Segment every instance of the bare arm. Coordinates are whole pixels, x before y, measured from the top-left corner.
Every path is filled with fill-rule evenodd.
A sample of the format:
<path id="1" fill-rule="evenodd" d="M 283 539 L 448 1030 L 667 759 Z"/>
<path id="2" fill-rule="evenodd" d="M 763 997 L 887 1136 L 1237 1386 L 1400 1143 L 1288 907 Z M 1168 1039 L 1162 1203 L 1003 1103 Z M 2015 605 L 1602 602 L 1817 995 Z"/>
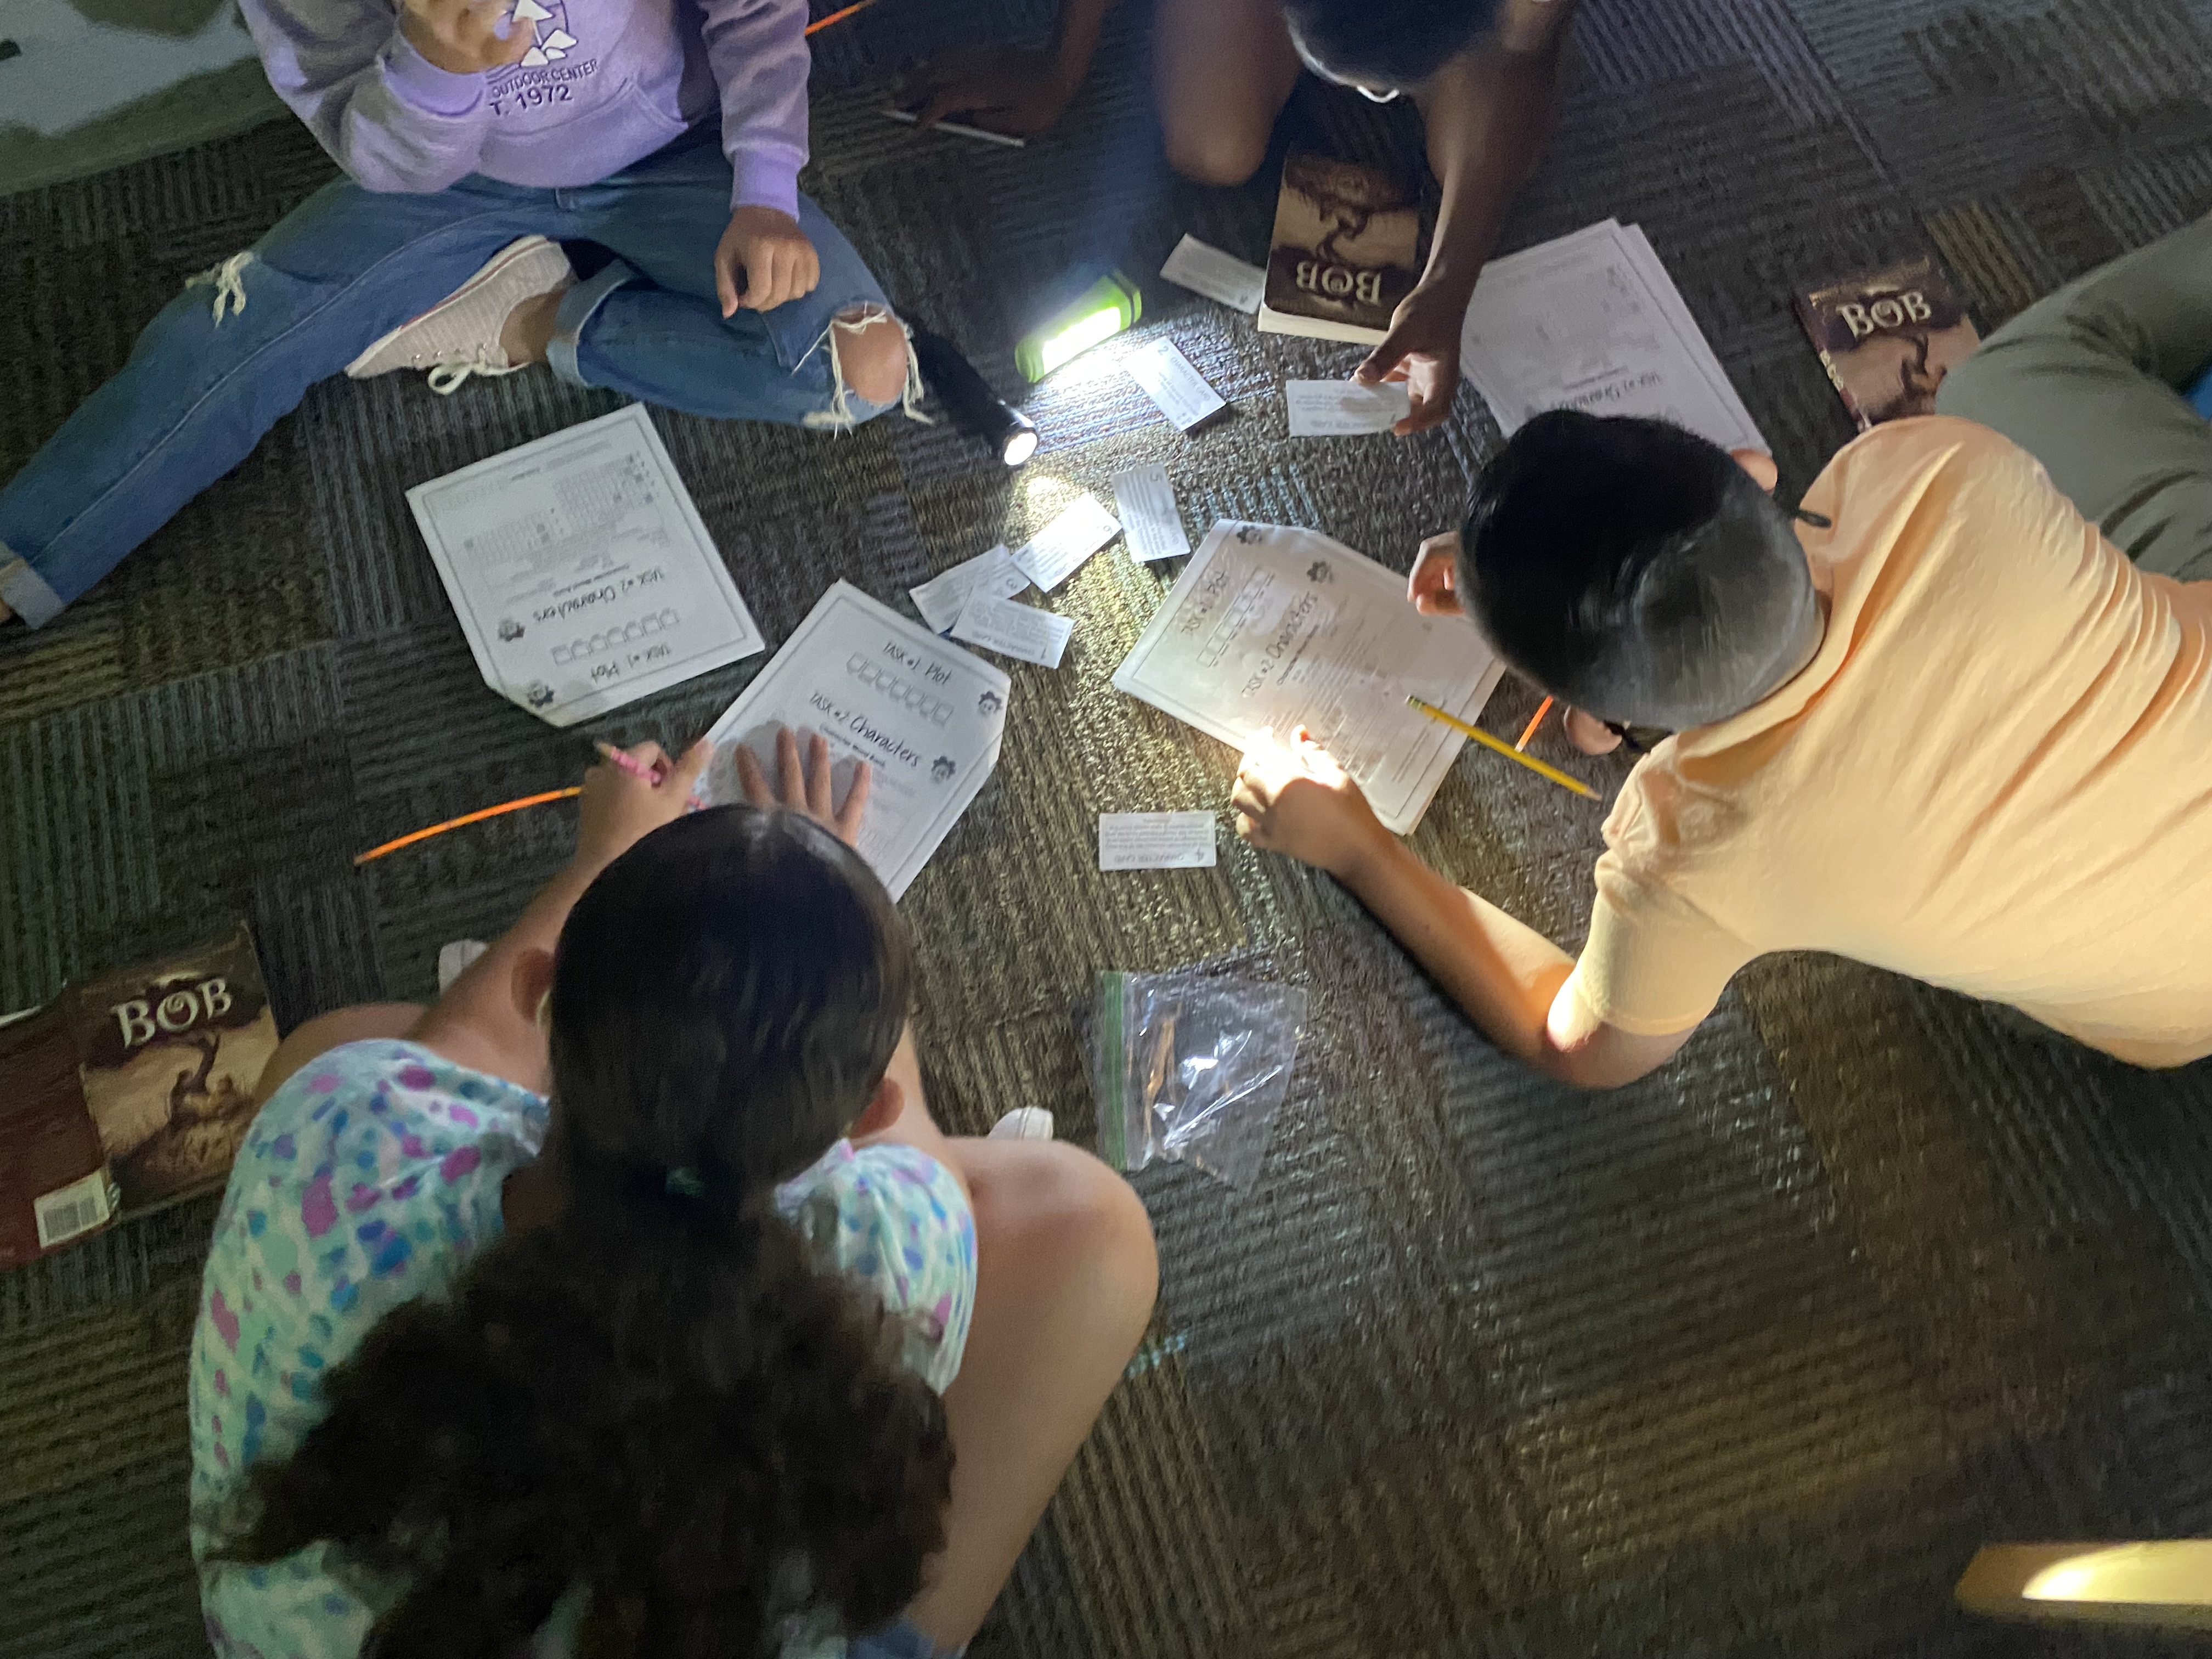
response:
<path id="1" fill-rule="evenodd" d="M 1397 308 L 1389 333 L 1357 371 L 1357 378 L 1370 383 L 1390 378 L 1407 381 L 1412 410 L 1395 429 L 1402 435 L 1435 426 L 1447 415 L 1456 388 L 1461 330 L 1478 276 L 1492 249 L 1511 197 L 1533 170 L 1550 135 L 1558 66 L 1576 0 L 1506 0 L 1496 35 L 1449 63 L 1416 95 L 1426 125 L 1429 156 L 1441 185 L 1442 200 L 1429 261 L 1420 283 Z"/>
<path id="2" fill-rule="evenodd" d="M 1612 1087 L 1636 1079 L 1663 1063 L 1687 1040 L 1689 1030 L 1657 1036 L 1638 1036 L 1596 1020 L 1568 985 L 1575 961 L 1548 939 L 1425 866 L 1377 821 L 1358 787 L 1324 751 L 1301 733 L 1285 744 L 1263 738 L 1245 757 L 1232 797 L 1240 835 L 1264 850 L 1279 850 L 1326 870 L 1344 884 L 1440 983 L 1493 1042 L 1537 1071 L 1580 1086 Z"/>
<path id="3" fill-rule="evenodd" d="M 575 854 L 532 900 L 514 924 L 447 990 L 408 1033 L 410 1038 L 460 1064 L 543 1093 L 548 1082 L 545 1036 L 536 1021 L 536 996 L 550 981 L 550 960 L 570 910 L 602 870 L 646 834 L 682 814 L 689 794 L 711 752 L 702 739 L 672 765 L 655 743 L 627 750 L 633 760 L 665 775 L 655 783 L 604 762 L 586 773 Z"/>
<path id="4" fill-rule="evenodd" d="M 1557 70 L 1575 0 L 1526 0 L 1510 6 L 1499 33 L 1476 51 L 1452 62 L 1418 98 L 1426 125 L 1429 159 L 1442 186 L 1442 202 L 1424 284 L 1455 296 L 1462 313 L 1483 263 L 1488 259 L 1510 198 L 1533 171 L 1548 138 L 1554 112 Z"/>
<path id="5" fill-rule="evenodd" d="M 1687 1039 L 1689 1030 L 1662 1036 L 1639 1036 L 1596 1021 L 1566 985 L 1576 962 L 1550 939 L 1422 863 L 1401 842 L 1388 836 L 1339 878 L 1500 1048 L 1542 1073 L 1585 1087 L 1612 1087 L 1634 1080 L 1666 1061 Z"/>

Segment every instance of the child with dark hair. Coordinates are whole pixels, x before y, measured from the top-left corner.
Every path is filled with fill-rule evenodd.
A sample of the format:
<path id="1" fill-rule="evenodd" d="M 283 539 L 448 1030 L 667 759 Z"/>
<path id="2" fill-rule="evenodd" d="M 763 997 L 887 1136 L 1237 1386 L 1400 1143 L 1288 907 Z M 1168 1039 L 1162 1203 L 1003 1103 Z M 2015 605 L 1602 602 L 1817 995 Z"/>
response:
<path id="1" fill-rule="evenodd" d="M 831 811 L 827 749 L 801 757 L 786 733 L 778 790 L 749 770 L 750 805 L 682 815 L 703 744 L 654 783 L 606 764 L 587 778 L 575 861 L 433 1008 L 349 1008 L 303 1024 L 270 1061 L 262 1111 L 236 1164 L 208 1264 L 192 1361 L 193 1536 L 210 1640 L 222 1656 L 829 1655 L 916 1659 L 958 1650 L 973 1634 L 1147 1323 L 1155 1277 L 1149 1225 L 1126 1183 L 1022 1111 L 1007 1139 L 948 1140 L 928 1118 L 906 1018 L 916 965 L 898 912 L 849 842 L 866 792 Z"/>
<path id="2" fill-rule="evenodd" d="M 2154 573 L 2205 556 L 2203 543 L 2137 547 L 2140 569 L 2062 495 L 2033 457 L 1987 428 L 1940 416 L 1882 424 L 1837 454 L 1794 514 L 1773 502 L 1774 465 L 1658 422 L 1555 411 L 1524 426 L 1482 472 L 1462 532 L 1424 544 L 1408 592 L 1423 611 L 1468 613 L 1510 665 L 1570 705 L 1569 736 L 1597 752 L 1636 725 L 1666 729 L 1630 775 L 1606 823 L 1589 935 L 1578 957 L 1424 865 L 1377 823 L 1353 781 L 1304 733 L 1247 755 L 1233 794 L 1240 834 L 1334 872 L 1402 940 L 1502 1048 L 1561 1079 L 1599 1087 L 1631 1081 L 1668 1060 L 1709 1013 L 1735 970 L 1767 951 L 1823 949 L 2007 1005 L 2053 1030 L 2138 1065 L 2175 1066 L 2212 1053 L 2212 795 L 2202 781 L 2212 743 L 2212 585 Z"/>
<path id="3" fill-rule="evenodd" d="M 1426 271 L 1395 312 L 1388 334 L 1356 371 L 1362 382 L 1406 381 L 1412 410 L 1395 428 L 1402 434 L 1430 428 L 1446 418 L 1456 388 L 1462 327 L 1476 279 L 1494 244 L 1512 194 L 1534 168 L 1550 131 L 1557 73 L 1577 0 L 1158 0 L 1152 11 L 1154 91 L 1169 164 L 1204 185 L 1241 185 L 1262 165 L 1276 122 L 1304 70 L 1384 103 L 1405 95 L 1418 105 L 1426 125 L 1428 157 L 1442 193 Z M 951 54 L 908 76 L 901 91 L 919 104 L 922 125 L 955 117 L 1006 132 L 1036 133 L 1058 119 L 1085 76 L 1110 0 L 1063 0 L 1051 45 L 1042 49 L 993 44 Z"/>
<path id="4" fill-rule="evenodd" d="M 859 254 L 796 184 L 808 153 L 806 0 L 240 0 L 272 87 L 343 170 L 256 241 L 193 278 L 143 330 L 128 360 L 0 490 L 0 617 L 46 624 L 249 451 L 320 380 L 421 370 L 438 392 L 543 363 L 566 381 L 699 415 L 844 431 L 911 398 L 916 387 L 905 330 Z M 580 282 L 562 245 L 586 241 L 617 256 Z"/>

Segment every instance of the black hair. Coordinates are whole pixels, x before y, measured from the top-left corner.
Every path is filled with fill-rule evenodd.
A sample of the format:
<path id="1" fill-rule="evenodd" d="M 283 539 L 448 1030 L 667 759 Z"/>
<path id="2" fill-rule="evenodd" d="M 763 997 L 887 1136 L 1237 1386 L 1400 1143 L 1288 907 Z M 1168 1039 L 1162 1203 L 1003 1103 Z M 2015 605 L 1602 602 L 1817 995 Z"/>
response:
<path id="1" fill-rule="evenodd" d="M 850 1285 L 813 1267 L 805 1243 L 775 1215 L 774 1186 L 815 1161 L 866 1108 L 902 1032 L 913 973 L 908 936 L 883 886 L 850 848 L 800 815 L 736 806 L 702 811 L 652 832 L 600 874 L 571 910 L 557 947 L 550 1000 L 553 1125 L 544 1154 L 560 1176 L 561 1212 L 543 1226 L 507 1233 L 465 1272 L 448 1299 L 420 1298 L 386 1315 L 322 1384 L 328 1411 L 291 1458 L 252 1469 L 242 1538 L 222 1558 L 270 1562 L 319 1539 L 403 1592 L 377 1621 L 364 1653 L 510 1659 L 573 1587 L 588 1591 L 591 1645 L 672 1659 L 776 1653 L 794 1628 L 864 1632 L 892 1620 L 919 1591 L 925 1561 L 941 1547 L 952 1455 L 939 1401 L 901 1361 L 903 1328 Z"/>
<path id="2" fill-rule="evenodd" d="M 1467 611 L 1506 662 L 1547 692 L 1604 720 L 1680 730 L 1726 718 L 1753 704 L 1799 668 L 1819 616 L 1810 572 L 1790 517 L 1720 447 L 1663 421 L 1553 410 L 1528 422 L 1481 472 L 1462 533 L 1456 584 Z"/>
<path id="3" fill-rule="evenodd" d="M 1285 0 L 1285 15 L 1295 47 L 1310 65 L 1337 82 L 1381 89 L 1408 90 L 1426 82 L 1451 58 L 1473 46 L 1490 27 L 1500 0 Z"/>

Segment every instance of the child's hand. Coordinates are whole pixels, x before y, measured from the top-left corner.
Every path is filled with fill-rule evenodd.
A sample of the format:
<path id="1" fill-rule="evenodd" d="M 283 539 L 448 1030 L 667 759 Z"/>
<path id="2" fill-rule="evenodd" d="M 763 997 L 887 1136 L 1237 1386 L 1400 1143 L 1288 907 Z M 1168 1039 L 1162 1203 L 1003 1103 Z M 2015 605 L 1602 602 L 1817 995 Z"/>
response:
<path id="1" fill-rule="evenodd" d="M 796 735 L 789 727 L 779 727 L 776 742 L 778 783 L 772 791 L 758 763 L 746 746 L 739 745 L 736 757 L 738 777 L 747 800 L 763 809 L 781 808 L 802 812 L 829 829 L 849 846 L 854 845 L 871 787 L 872 768 L 865 763 L 860 765 L 842 808 L 834 806 L 833 768 L 826 739 L 817 732 L 810 738 L 803 769 Z"/>
<path id="2" fill-rule="evenodd" d="M 510 19 L 511 0 L 404 0 L 399 16 L 400 31 L 422 57 L 437 68 L 454 75 L 479 73 L 518 63 L 534 44 L 535 32 L 531 22 Z"/>
<path id="3" fill-rule="evenodd" d="M 1081 76 L 1070 75 L 1052 51 L 1003 45 L 986 45 L 957 52 L 897 77 L 892 94 L 902 104 L 921 104 L 916 126 L 925 130 L 941 119 L 957 118 L 980 127 L 1013 135 L 1036 134 L 1053 125 L 1065 111 Z"/>
<path id="4" fill-rule="evenodd" d="M 592 767 L 585 776 L 575 861 L 596 868 L 604 867 L 651 831 L 684 815 L 689 798 L 712 755 L 712 747 L 703 737 L 672 763 L 657 743 L 647 741 L 622 752 L 657 775 L 657 781 L 641 777 L 606 761 Z"/>
<path id="5" fill-rule="evenodd" d="M 811 292 L 818 283 L 821 266 L 816 249 L 793 217 L 774 208 L 747 204 L 735 209 L 715 252 L 715 280 L 724 317 L 731 317 L 738 307 L 763 312 Z"/>
<path id="6" fill-rule="evenodd" d="M 1302 726 L 1287 743 L 1270 730 L 1262 732 L 1246 751 L 1231 797 L 1238 835 L 1256 848 L 1284 854 L 1342 878 L 1389 838 L 1359 787 Z"/>
<path id="7" fill-rule="evenodd" d="M 1455 589 L 1456 562 L 1461 545 L 1461 532 L 1454 532 L 1428 538 L 1422 544 L 1408 579 L 1408 600 L 1424 615 L 1463 615 L 1463 608 Z"/>
<path id="8" fill-rule="evenodd" d="M 1605 756 L 1620 746 L 1623 740 L 1620 735 L 1596 717 L 1572 707 L 1565 709 L 1562 717 L 1563 730 L 1571 743 L 1583 753 L 1593 756 Z"/>

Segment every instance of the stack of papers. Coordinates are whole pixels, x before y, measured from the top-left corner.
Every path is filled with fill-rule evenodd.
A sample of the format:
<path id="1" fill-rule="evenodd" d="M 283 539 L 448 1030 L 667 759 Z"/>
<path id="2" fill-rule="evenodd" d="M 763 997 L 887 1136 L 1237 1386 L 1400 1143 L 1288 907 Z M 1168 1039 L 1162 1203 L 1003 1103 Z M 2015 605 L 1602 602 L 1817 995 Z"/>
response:
<path id="1" fill-rule="evenodd" d="M 1315 531 L 1225 521 L 1216 523 L 1113 679 L 1114 686 L 1241 750 L 1264 727 L 1285 736 L 1304 724 L 1362 786 L 1378 817 L 1395 834 L 1411 833 L 1466 740 L 1407 706 L 1409 693 L 1472 722 L 1503 673 L 1502 665 L 1472 625 L 1457 617 L 1421 616 L 1406 600 L 1406 579 Z"/>
<path id="2" fill-rule="evenodd" d="M 1641 228 L 1607 220 L 1571 235 L 1490 262 L 1480 276 L 1462 328 L 1462 368 L 1508 436 L 1539 413 L 1564 406 L 1601 416 L 1632 415 L 1666 418 L 1725 447 L 1769 448 Z"/>
<path id="3" fill-rule="evenodd" d="M 834 584 L 782 647 L 708 733 L 715 749 L 700 794 L 709 805 L 744 799 L 734 763 L 737 745 L 749 746 L 773 780 L 776 728 L 792 726 L 804 745 L 813 732 L 826 738 L 833 757 L 835 802 L 841 807 L 861 763 L 873 768 L 873 777 L 857 848 L 895 899 L 899 898 L 992 775 L 1000 752 L 1011 684 L 1006 673 L 935 636 L 842 580 Z"/>
<path id="4" fill-rule="evenodd" d="M 633 404 L 410 489 L 406 495 L 485 683 L 495 691 L 556 726 L 568 726 L 763 650 L 765 644 L 642 404 Z"/>

